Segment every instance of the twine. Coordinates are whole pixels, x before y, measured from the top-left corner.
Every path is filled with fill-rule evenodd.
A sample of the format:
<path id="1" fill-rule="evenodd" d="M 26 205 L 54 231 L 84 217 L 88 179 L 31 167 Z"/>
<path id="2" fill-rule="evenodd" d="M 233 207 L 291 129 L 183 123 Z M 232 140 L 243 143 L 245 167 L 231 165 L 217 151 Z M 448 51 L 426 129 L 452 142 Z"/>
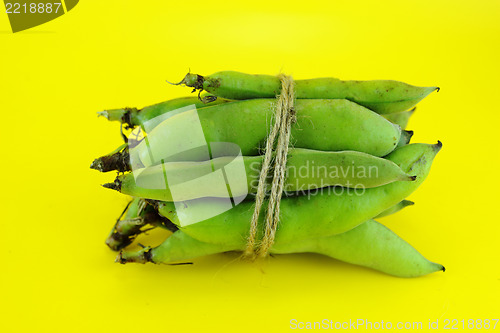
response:
<path id="1" fill-rule="evenodd" d="M 295 84 L 292 77 L 281 74 L 277 76 L 281 82 L 281 93 L 277 97 L 277 102 L 275 110 L 275 123 L 267 139 L 264 158 L 261 171 L 259 177 L 259 182 L 256 195 L 255 206 L 251 222 L 249 235 L 246 248 L 243 256 L 252 258 L 259 257 L 265 257 L 268 253 L 274 242 L 275 236 L 279 221 L 280 211 L 280 203 L 283 191 L 283 187 L 285 182 L 287 155 L 289 146 L 291 126 L 296 120 L 294 105 L 294 88 Z M 266 183 L 267 176 L 271 169 L 274 169 L 273 177 L 265 221 L 265 229 L 263 237 L 258 246 L 256 238 L 258 227 L 258 221 L 263 202 L 265 197 Z M 273 155 L 275 155 L 274 164 L 271 163 Z"/>

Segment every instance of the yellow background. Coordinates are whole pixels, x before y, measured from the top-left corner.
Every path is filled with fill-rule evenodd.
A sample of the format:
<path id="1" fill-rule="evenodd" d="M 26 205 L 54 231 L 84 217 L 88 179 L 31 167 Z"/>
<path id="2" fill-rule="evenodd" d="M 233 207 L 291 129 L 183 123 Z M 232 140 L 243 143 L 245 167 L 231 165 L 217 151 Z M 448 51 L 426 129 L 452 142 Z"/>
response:
<path id="1" fill-rule="evenodd" d="M 227 2 L 109 1 L 81 1 L 71 12 L 51 22 L 21 33 L 11 34 L 6 13 L 0 14 L 0 109 L 3 140 L 1 158 L 0 331 L 5 332 L 199 332 L 290 331 L 290 319 L 302 321 L 364 319 L 377 322 L 422 321 L 425 328 L 430 320 L 499 318 L 500 275 L 499 224 L 499 88 L 500 2 L 491 0 L 463 1 L 273 1 Z M 113 264 L 115 254 L 103 244 L 106 236 L 128 199 L 99 185 L 115 177 L 88 169 L 93 158 L 108 152 L 121 143 L 117 124 L 95 117 L 98 110 L 128 106 L 140 107 L 191 93 L 187 89 L 166 84 L 181 78 L 190 69 L 203 75 L 227 69 L 253 73 L 276 74 L 281 71 L 294 75 L 295 79 L 331 76 L 347 79 L 395 79 L 418 85 L 438 85 L 442 89 L 421 102 L 408 127 L 416 131 L 412 142 L 444 143 L 426 183 L 409 198 L 417 204 L 381 221 L 430 259 L 446 265 L 447 271 L 416 279 L 400 279 L 317 255 L 283 255 L 253 264 L 237 261 L 237 255 L 225 254 L 196 259 L 193 266 Z M 166 234 L 152 234 L 153 240 L 140 239 L 148 245 L 157 245 Z"/>

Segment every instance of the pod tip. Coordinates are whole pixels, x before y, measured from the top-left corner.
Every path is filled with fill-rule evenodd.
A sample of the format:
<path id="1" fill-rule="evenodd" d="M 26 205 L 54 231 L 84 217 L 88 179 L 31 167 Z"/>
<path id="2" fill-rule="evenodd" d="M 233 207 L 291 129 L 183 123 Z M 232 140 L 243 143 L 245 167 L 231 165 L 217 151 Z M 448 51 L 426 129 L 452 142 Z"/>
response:
<path id="1" fill-rule="evenodd" d="M 101 185 L 105 188 L 116 190 L 119 191 L 121 190 L 121 181 L 118 179 L 117 179 L 112 183 L 106 183 Z"/>
<path id="2" fill-rule="evenodd" d="M 438 141 L 434 146 L 437 151 L 440 151 L 443 145 L 441 141 L 438 140 Z"/>
<path id="3" fill-rule="evenodd" d="M 129 237 L 123 234 L 118 232 L 114 232 L 106 239 L 105 243 L 111 250 L 115 251 L 119 251 L 123 248 L 132 243 L 132 239 Z"/>
<path id="4" fill-rule="evenodd" d="M 90 168 L 102 172 L 107 172 L 115 170 L 119 172 L 124 172 L 131 171 L 130 161 L 129 163 L 130 156 L 128 152 L 128 148 L 126 148 L 110 155 L 102 156 L 96 159 L 91 163 Z"/>
<path id="5" fill-rule="evenodd" d="M 166 80 L 167 83 L 174 85 L 185 85 L 185 86 L 194 88 L 194 91 L 203 88 L 204 77 L 200 75 L 196 74 L 193 74 L 189 72 L 185 76 L 181 81 L 177 83 L 173 83 Z"/>
<path id="6" fill-rule="evenodd" d="M 415 174 L 414 176 L 410 176 L 409 179 L 410 181 L 414 181 L 418 178 L 417 177 Z"/>
<path id="7" fill-rule="evenodd" d="M 446 268 L 442 265 L 441 264 L 441 269 L 444 273 L 446 270 Z"/>
<path id="8" fill-rule="evenodd" d="M 404 200 L 403 203 L 405 206 L 411 206 L 415 204 L 416 203 L 410 200 Z"/>
<path id="9" fill-rule="evenodd" d="M 98 117 L 102 117 L 101 116 L 105 118 L 109 121 L 119 121 L 123 123 L 127 121 L 130 116 L 131 111 L 132 112 L 138 112 L 137 108 L 133 108 L 125 107 L 126 108 L 112 109 L 106 110 L 98 112 L 97 113 Z"/>
<path id="10" fill-rule="evenodd" d="M 435 91 L 438 92 L 440 91 L 440 87 L 435 87 Z"/>
<path id="11" fill-rule="evenodd" d="M 109 115 L 107 111 L 99 111 L 101 112 L 97 112 L 97 116 L 99 117 L 103 117 L 107 119 L 108 121 L 109 119 Z"/>
<path id="12" fill-rule="evenodd" d="M 106 184 L 102 184 L 102 187 L 110 189 L 118 190 L 117 189 L 115 185 L 115 183 L 104 183 Z"/>
<path id="13" fill-rule="evenodd" d="M 124 264 L 129 263 L 140 263 L 144 264 L 148 262 L 153 262 L 152 258 L 151 247 L 147 246 L 148 247 L 145 247 L 139 251 L 135 252 L 126 252 L 120 251 L 120 252 L 115 260 L 116 263 Z"/>
<path id="14" fill-rule="evenodd" d="M 101 171 L 102 173 L 103 168 L 103 164 L 101 159 L 99 158 L 97 158 L 91 163 L 90 168 L 96 170 Z"/>

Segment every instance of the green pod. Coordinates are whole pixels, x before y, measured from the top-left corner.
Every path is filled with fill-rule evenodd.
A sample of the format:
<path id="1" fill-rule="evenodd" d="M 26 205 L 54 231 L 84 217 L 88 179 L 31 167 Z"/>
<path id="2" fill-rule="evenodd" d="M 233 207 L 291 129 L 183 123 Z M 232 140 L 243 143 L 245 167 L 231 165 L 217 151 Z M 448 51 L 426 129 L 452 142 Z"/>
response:
<path id="1" fill-rule="evenodd" d="M 295 98 L 300 99 L 347 99 L 381 114 L 385 114 L 405 111 L 414 106 L 432 92 L 439 89 L 438 87 L 417 87 L 402 82 L 389 80 L 353 81 L 355 80 L 346 81 L 333 78 L 316 78 L 318 79 L 295 80 Z M 220 97 L 237 100 L 260 98 L 273 98 L 281 91 L 281 83 L 278 77 L 269 75 L 254 75 L 231 71 L 221 71 L 208 76 L 204 76 L 188 73 L 180 83 L 192 88 L 206 91 Z"/>
<path id="2" fill-rule="evenodd" d="M 99 171 L 103 172 L 107 172 L 115 170 L 120 172 L 124 172 L 131 171 L 131 167 L 129 161 L 130 158 L 127 144 L 123 144 L 111 153 L 100 157 L 94 160 L 90 167 Z M 413 131 L 401 131 L 400 138 L 396 147 L 400 147 L 409 143 L 411 138 L 413 134 Z M 154 129 L 157 125 L 165 120 L 165 118 L 160 116 L 158 117 L 153 117 L 149 119 L 144 118 L 144 120 L 148 122 L 148 127 Z M 182 112 L 188 110 L 184 109 L 182 110 L 178 110 Z M 142 162 L 138 167 L 143 167 Z M 168 112 L 166 112 L 161 115 L 164 115 Z"/>
<path id="3" fill-rule="evenodd" d="M 408 206 L 414 205 L 414 202 L 409 200 L 402 200 L 402 201 L 386 210 L 376 216 L 375 219 L 387 216 L 394 214 L 398 212 L 404 208 Z"/>
<path id="4" fill-rule="evenodd" d="M 403 171 L 417 177 L 414 182 L 396 182 L 373 188 L 364 189 L 361 193 L 354 190 L 348 191 L 341 187 L 329 187 L 324 190 L 311 191 L 308 195 L 282 198 L 280 206 L 280 222 L 275 239 L 276 246 L 292 242 L 297 239 L 314 238 L 342 233 L 351 229 L 388 209 L 404 199 L 420 186 L 428 174 L 433 160 L 441 147 L 441 142 L 435 145 L 419 144 L 412 144 L 399 148 L 386 158 L 400 166 Z M 161 202 L 158 207 L 159 213 L 181 228 L 183 232 L 200 241 L 212 243 L 231 244 L 237 247 L 244 246 L 249 233 L 250 223 L 253 212 L 253 202 L 243 202 L 222 213 L 215 216 L 214 212 L 223 211 L 218 209 L 226 203 L 216 199 L 200 199 L 183 202 L 180 206 L 170 202 Z M 196 216 L 206 216 L 210 213 L 212 217 L 197 223 L 187 224 L 180 221 L 196 221 Z M 261 213 L 258 230 L 262 231 L 265 213 Z M 263 205 L 263 209 L 268 206 L 266 200 Z"/>
<path id="5" fill-rule="evenodd" d="M 207 148 L 206 143 L 232 143 L 238 146 L 243 156 L 257 156 L 261 151 L 260 147 L 264 147 L 268 132 L 273 122 L 275 99 L 255 99 L 218 105 L 190 111 L 186 111 L 169 118 L 164 121 L 147 134 L 147 138 L 130 151 L 132 160 L 146 166 L 157 164 L 163 161 L 197 161 L 211 159 L 207 151 L 192 148 Z M 291 126 L 291 147 L 329 151 L 338 151 L 349 150 L 358 151 L 377 156 L 384 156 L 393 151 L 399 141 L 401 134 L 400 127 L 391 123 L 381 116 L 355 103 L 345 100 L 316 100 L 297 100 L 295 108 L 298 121 Z"/>
<path id="6" fill-rule="evenodd" d="M 416 109 L 416 107 L 408 111 L 401 112 L 383 115 L 385 118 L 395 124 L 399 125 L 403 130 L 406 129 L 408 123 L 411 116 L 412 116 Z"/>
<path id="7" fill-rule="evenodd" d="M 297 239 L 293 242 L 280 246 L 274 246 L 270 252 L 274 254 L 297 253 L 307 252 L 323 254 L 345 262 L 370 268 L 399 277 L 417 277 L 446 269 L 442 265 L 429 261 L 410 245 L 387 228 L 374 220 L 370 220 L 342 234 L 324 237 L 304 239 Z M 156 248 L 147 247 L 137 252 L 123 252 L 118 256 L 117 261 L 123 264 L 129 262 L 144 263 L 148 262 L 157 263 L 169 263 L 187 260 L 202 256 L 230 251 L 244 250 L 242 248 L 229 245 L 208 243 L 202 242 L 191 237 L 181 231 L 177 231 Z"/>
<path id="8" fill-rule="evenodd" d="M 263 156 L 243 157 L 220 157 L 208 161 L 196 162 L 173 162 L 157 165 L 118 176 L 114 183 L 106 184 L 105 187 L 115 189 L 124 194 L 162 201 L 182 201 L 196 199 L 202 197 L 228 197 L 228 191 L 226 186 L 216 186 L 221 179 L 217 177 L 204 177 L 223 170 L 227 173 L 231 173 L 233 169 L 225 167 L 239 163 L 245 168 L 245 177 L 240 177 L 237 170 L 233 171 L 234 176 L 230 179 L 237 179 L 236 183 L 231 184 L 231 197 L 238 197 L 256 193 L 262 164 Z M 284 189 L 286 194 L 305 193 L 309 190 L 330 186 L 340 186 L 354 188 L 368 188 L 380 186 L 397 181 L 412 181 L 416 178 L 407 174 L 402 169 L 391 161 L 364 153 L 353 151 L 329 152 L 296 148 L 289 151 Z M 195 179 L 202 180 L 177 191 L 175 198 L 172 197 L 169 180 L 173 180 L 171 185 L 181 184 Z M 253 195 L 248 198 L 253 199 Z"/>
<path id="9" fill-rule="evenodd" d="M 295 242 L 273 248 L 272 253 L 286 253 L 309 252 L 322 254 L 345 262 L 370 268 L 399 277 L 416 277 L 426 275 L 435 272 L 445 270 L 444 266 L 428 260 L 409 244 L 383 225 L 373 220 L 370 220 L 342 234 L 319 238 L 299 240 Z"/>
<path id="10" fill-rule="evenodd" d="M 131 127 L 140 126 L 149 121 L 155 118 L 166 114 L 166 113 L 193 105 L 197 108 L 199 108 L 226 103 L 231 101 L 223 98 L 219 98 L 209 103 L 204 102 L 197 97 L 181 97 L 159 103 L 139 109 L 135 108 L 127 108 L 107 110 L 98 113 L 99 115 L 104 117 L 110 121 L 118 121 Z"/>
<path id="11" fill-rule="evenodd" d="M 127 172 L 132 170 L 130 163 L 130 159 L 128 145 L 124 144 L 110 154 L 99 157 L 93 161 L 90 167 L 102 172 L 107 172 L 115 170 L 119 172 Z M 413 131 L 407 131 L 403 130 L 396 148 L 409 144 L 413 135 Z M 197 166 L 197 169 L 204 170 L 205 165 L 198 163 L 187 163 L 185 164 L 173 164 L 179 167 L 183 167 L 184 166 L 188 168 L 186 171 L 187 179 L 189 178 L 189 172 L 195 172 L 196 175 L 199 172 L 191 171 L 193 166 Z M 115 187 L 109 187 L 112 188 L 119 189 L 119 181 L 128 182 L 131 187 L 131 191 L 122 192 L 134 196 L 144 196 L 141 194 L 134 194 L 136 185 L 131 183 L 125 179 L 119 177 Z M 256 162 L 262 159 L 262 156 L 258 157 L 250 156 L 245 156 L 244 159 L 246 164 L 251 165 L 252 162 Z M 306 150 L 310 152 L 332 153 L 334 152 L 326 152 L 298 148 L 289 150 L 289 154 L 294 151 L 297 152 L 302 150 Z M 359 183 L 360 186 L 370 187 L 377 186 L 381 184 L 382 179 L 378 179 L 377 185 L 371 185 L 368 183 Z M 219 161 L 218 165 L 224 165 L 222 161 L 230 161 L 232 158 L 220 159 L 214 158 L 212 163 Z M 157 171 L 151 170 L 143 174 L 143 177 L 150 174 L 161 172 L 161 171 L 154 169 Z M 345 166 L 345 161 L 339 164 L 337 161 L 333 161 L 332 166 Z M 135 167 L 135 169 L 145 168 L 141 161 Z M 345 151 L 341 154 L 352 154 L 354 151 Z M 342 155 L 324 155 L 335 159 L 334 156 L 344 156 Z M 323 159 L 318 156 L 320 163 L 317 167 L 321 166 L 321 162 Z M 385 176 L 391 177 L 391 173 L 384 173 Z M 343 183 L 340 183 L 341 186 L 350 186 Z M 351 160 L 356 164 L 357 160 Z M 248 168 L 247 170 L 247 176 L 249 176 Z M 351 186 L 355 185 L 358 183 L 352 184 L 351 182 Z M 375 156 L 369 155 L 369 156 L 377 158 Z M 161 160 L 159 164 L 163 164 Z M 400 181 L 404 179 L 396 179 Z M 167 201 L 171 199 L 163 199 Z M 138 156 L 137 151 L 135 156 Z M 178 163 L 176 162 L 168 162 L 171 163 Z M 343 177 L 347 180 L 349 178 Z M 200 153 L 198 149 L 197 153 Z M 194 158 L 195 160 L 200 158 Z M 307 164 L 307 161 L 303 162 Z M 203 176 L 203 173 L 199 174 Z"/>

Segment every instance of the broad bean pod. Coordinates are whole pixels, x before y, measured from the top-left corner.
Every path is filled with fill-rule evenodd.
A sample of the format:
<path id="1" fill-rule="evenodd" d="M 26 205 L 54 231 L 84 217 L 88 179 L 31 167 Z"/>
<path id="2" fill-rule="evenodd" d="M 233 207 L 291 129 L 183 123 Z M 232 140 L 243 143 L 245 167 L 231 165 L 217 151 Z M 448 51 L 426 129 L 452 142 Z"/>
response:
<path id="1" fill-rule="evenodd" d="M 313 238 L 343 233 L 370 219 L 403 200 L 423 183 L 430 170 L 432 162 L 442 145 L 439 141 L 436 145 L 420 144 L 412 144 L 399 148 L 386 158 L 397 164 L 404 171 L 417 177 L 415 181 L 409 182 L 396 182 L 373 188 L 365 189 L 361 194 L 354 191 L 348 192 L 343 187 L 341 192 L 335 191 L 336 187 L 331 187 L 305 195 L 282 198 L 280 206 L 280 222 L 275 239 L 275 246 L 289 243 L 299 239 Z M 249 232 L 249 228 L 253 210 L 253 202 L 242 202 L 226 212 L 200 222 L 181 227 L 180 216 L 189 218 L 189 214 L 194 211 L 199 212 L 205 209 L 212 211 L 221 202 L 216 199 L 203 199 L 183 202 L 183 205 L 175 205 L 171 202 L 160 202 L 158 209 L 160 214 L 164 216 L 190 236 L 203 242 L 224 244 L 240 247 L 244 246 Z M 265 214 L 260 214 L 259 231 L 263 230 Z M 264 203 L 263 208 L 268 205 Z"/>
<path id="2" fill-rule="evenodd" d="M 209 103 L 202 102 L 198 97 L 181 97 L 148 106 L 141 109 L 133 108 L 128 108 L 114 109 L 98 112 L 99 115 L 104 117 L 110 121 L 118 121 L 132 128 L 136 126 L 141 126 L 146 122 L 172 111 L 189 106 L 193 105 L 197 108 L 201 108 L 209 106 L 231 102 L 231 101 L 223 98 L 219 98 Z"/>
<path id="3" fill-rule="evenodd" d="M 316 78 L 318 79 L 295 80 L 295 98 L 300 99 L 347 99 L 381 114 L 385 114 L 405 111 L 414 106 L 433 91 L 439 90 L 439 87 L 418 87 L 397 81 L 389 80 L 354 81 L 345 81 L 334 78 Z M 279 94 L 281 89 L 281 83 L 278 77 L 269 75 L 254 75 L 231 71 L 221 71 L 208 76 L 204 76 L 188 73 L 180 83 L 198 90 L 204 90 L 218 97 L 239 100 L 258 98 L 272 98 Z"/>
<path id="4" fill-rule="evenodd" d="M 410 245 L 386 227 L 373 220 L 369 220 L 344 233 L 330 236 L 313 238 L 297 238 L 292 242 L 272 247 L 271 253 L 277 254 L 309 252 L 323 254 L 342 261 L 374 269 L 398 277 L 415 277 L 446 270 L 442 265 L 429 261 Z M 132 262 L 141 263 L 151 262 L 156 263 L 168 263 L 192 259 L 198 257 L 222 252 L 243 250 L 242 246 L 202 242 L 193 238 L 179 230 L 169 237 L 160 246 L 153 248 L 147 247 L 137 252 L 121 252 L 116 261 L 123 263 Z M 303 222 L 309 225 L 309 219 Z"/>
<path id="5" fill-rule="evenodd" d="M 273 121 L 275 99 L 256 99 L 223 104 L 180 113 L 167 119 L 154 128 L 140 144 L 129 151 L 132 159 L 147 167 L 159 163 L 162 159 L 166 162 L 177 161 L 197 161 L 209 159 L 205 151 L 191 148 L 199 146 L 200 136 L 193 133 L 194 124 L 201 127 L 203 140 L 209 143 L 215 142 L 232 143 L 238 146 L 243 156 L 254 156 L 259 154 L 264 146 L 270 127 Z M 329 151 L 354 150 L 377 156 L 385 156 L 394 150 L 400 140 L 401 130 L 398 125 L 393 124 L 381 116 L 365 108 L 347 100 L 297 100 L 295 109 L 297 121 L 291 128 L 291 143 L 292 147 Z M 177 151 L 186 152 L 181 156 L 172 154 L 173 147 Z"/>
<path id="6" fill-rule="evenodd" d="M 118 176 L 114 183 L 104 184 L 105 187 L 114 189 L 128 195 L 163 201 L 182 201 L 196 199 L 202 197 L 228 197 L 227 187 L 216 186 L 220 178 L 206 177 L 204 183 L 185 189 L 173 198 L 169 182 L 165 182 L 165 175 L 176 182 L 171 185 L 187 182 L 196 179 L 200 181 L 211 172 L 224 169 L 226 173 L 235 173 L 232 179 L 240 179 L 239 170 L 234 171 L 224 167 L 232 163 L 238 162 L 245 167 L 246 181 L 242 179 L 230 189 L 233 197 L 238 197 L 256 193 L 263 156 L 221 157 L 207 161 L 197 162 L 171 162 L 153 166 Z M 296 148 L 289 151 L 285 184 L 284 188 L 285 192 L 293 194 L 299 192 L 303 194 L 310 190 L 330 186 L 340 186 L 354 188 L 370 188 L 380 186 L 397 181 L 412 181 L 416 178 L 407 174 L 392 161 L 355 151 L 328 152 Z M 253 200 L 253 196 L 248 197 Z"/>

